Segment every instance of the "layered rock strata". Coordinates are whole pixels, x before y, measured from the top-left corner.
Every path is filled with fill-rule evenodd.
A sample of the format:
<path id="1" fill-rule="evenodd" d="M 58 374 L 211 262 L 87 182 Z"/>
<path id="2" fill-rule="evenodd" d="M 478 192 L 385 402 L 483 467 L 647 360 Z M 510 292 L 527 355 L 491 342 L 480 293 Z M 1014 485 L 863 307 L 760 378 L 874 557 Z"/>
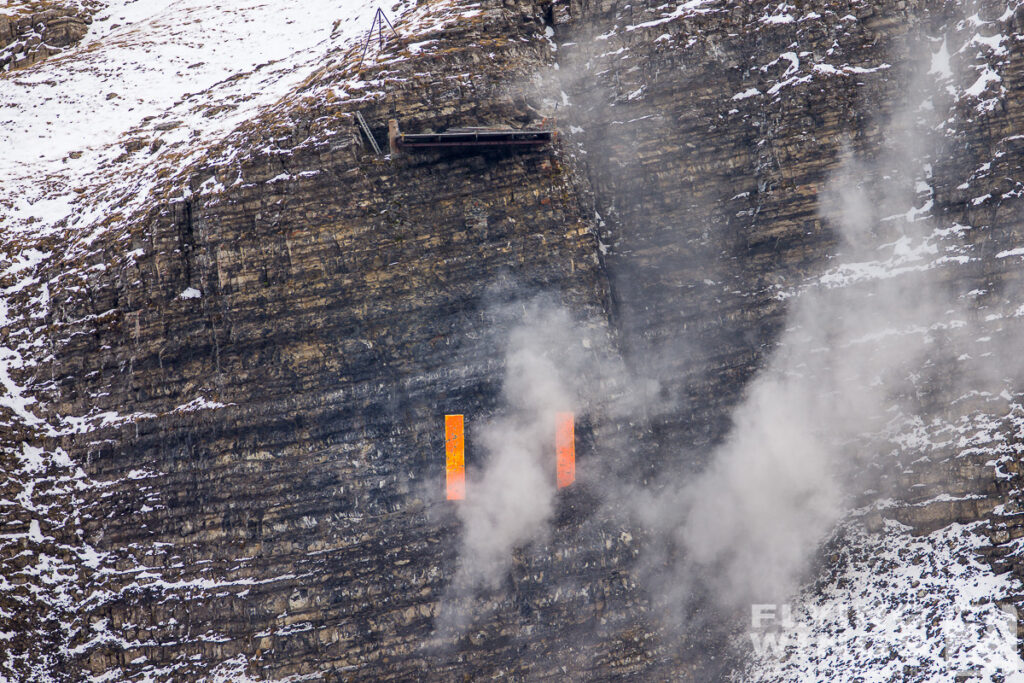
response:
<path id="1" fill-rule="evenodd" d="M 39 62 L 76 44 L 85 36 L 92 21 L 92 17 L 101 5 L 96 2 L 84 2 L 66 6 L 59 3 L 32 3 L 16 14 L 0 14 L 0 71 L 8 71 L 29 66 Z"/>
<path id="2" fill-rule="evenodd" d="M 423 6 L 398 25 L 404 42 L 391 41 L 357 73 L 358 46 L 332 57 L 287 104 L 244 126 L 204 161 L 163 178 L 157 201 L 140 215 L 106 217 L 108 231 L 68 246 L 56 235 L 32 246 L 47 258 L 6 274 L 5 342 L 31 360 L 13 373 L 44 419 L 6 414 L 7 531 L 25 539 L 0 546 L 14 588 L 0 602 L 5 625 L 37 636 L 13 639 L 4 672 L 30 680 L 45 670 L 70 680 L 197 680 L 206 675 L 325 680 L 706 678 L 720 673 L 718 633 L 671 632 L 634 570 L 644 537 L 621 508 L 585 484 L 560 496 L 550 539 L 518 551 L 505 584 L 475 601 L 473 624 L 461 637 L 445 640 L 433 629 L 455 568 L 459 524 L 442 494 L 443 414 L 464 412 L 472 420 L 499 410 L 502 361 L 491 332 L 493 306 L 539 291 L 553 293 L 598 336 L 619 349 L 638 380 L 658 379 L 663 409 L 622 423 L 589 414 L 593 442 L 580 448 L 580 470 L 620 431 L 635 436 L 609 468 L 633 484 L 657 488 L 660 472 L 681 467 L 696 471 L 730 428 L 730 412 L 780 339 L 789 295 L 820 274 L 837 248 L 836 231 L 819 212 L 819 197 L 846 150 L 878 155 L 916 66 L 899 66 L 932 36 L 958 27 L 955 8 L 896 2 L 809 2 L 781 11 L 776 3 L 690 3 L 674 9 L 619 3 L 440 3 Z M 975 57 L 999 71 L 1000 87 L 981 92 L 996 103 L 978 114 L 977 98 L 952 105 L 947 155 L 931 155 L 930 212 L 939 222 L 970 226 L 964 247 L 977 258 L 940 264 L 943 279 L 978 285 L 995 304 L 1017 281 L 1014 257 L 993 258 L 1019 241 L 1020 49 Z M 986 551 L 998 568 L 1024 572 L 1014 555 L 1024 525 L 1009 501 L 1019 489 L 1018 401 L 1010 398 L 949 411 L 966 431 L 1002 412 L 997 452 L 960 445 L 953 429 L 923 453 L 911 447 L 878 477 L 895 502 L 879 512 L 925 533 L 954 521 L 988 521 L 994 546 Z M 410 133 L 466 125 L 523 124 L 557 115 L 563 142 L 544 153 L 375 157 L 355 122 L 359 111 L 383 147 L 390 117 Z M 1023 14 L 992 5 L 979 19 L 1018 42 Z M 993 321 L 994 335 L 1011 335 L 1016 323 Z M 57 586 L 59 609 L 43 594 Z"/>

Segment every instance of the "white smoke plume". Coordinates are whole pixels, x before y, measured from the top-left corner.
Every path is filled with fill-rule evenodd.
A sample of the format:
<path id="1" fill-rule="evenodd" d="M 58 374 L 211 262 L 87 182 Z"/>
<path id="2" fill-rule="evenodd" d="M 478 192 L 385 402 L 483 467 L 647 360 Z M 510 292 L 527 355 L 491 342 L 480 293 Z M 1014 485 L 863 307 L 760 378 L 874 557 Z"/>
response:
<path id="1" fill-rule="evenodd" d="M 701 580 L 717 602 L 728 605 L 784 599 L 803 575 L 818 546 L 846 510 L 856 468 L 869 460 L 862 437 L 880 432 L 891 415 L 887 410 L 909 387 L 907 372 L 918 365 L 934 346 L 930 330 L 937 309 L 926 288 L 907 288 L 896 279 L 852 288 L 808 291 L 796 302 L 790 327 L 769 367 L 749 385 L 745 400 L 734 411 L 732 432 L 712 454 L 709 466 L 696 477 L 680 480 L 678 489 L 641 500 L 638 510 L 645 527 L 670 541 L 652 546 L 672 549 L 679 555 L 673 559 L 655 554 L 656 565 L 671 567 L 667 575 L 654 572 L 670 606 L 688 602 Z"/>
<path id="2" fill-rule="evenodd" d="M 955 395 L 964 369 L 956 367 L 957 353 L 979 334 L 965 305 L 971 302 L 955 289 L 948 271 L 943 269 L 942 241 L 956 231 L 940 228 L 928 216 L 931 203 L 929 154 L 930 106 L 921 106 L 927 83 L 915 83 L 915 101 L 890 120 L 882 153 L 868 162 L 847 151 L 821 198 L 820 212 L 840 237 L 839 255 L 830 262 L 824 275 L 800 289 L 792 300 L 788 325 L 767 368 L 748 386 L 743 402 L 734 410 L 731 434 L 711 455 L 707 469 L 660 494 L 637 497 L 636 515 L 654 537 L 645 567 L 653 590 L 664 598 L 672 615 L 682 619 L 697 594 L 727 608 L 787 599 L 805 576 L 818 548 L 858 496 L 868 488 L 886 428 L 897 418 L 915 414 L 926 418 L 918 394 L 929 372 L 943 376 L 938 387 Z M 969 380 L 976 382 L 985 370 L 972 367 Z"/>
<path id="3" fill-rule="evenodd" d="M 505 370 L 500 413 L 477 428 L 474 446 L 483 449 L 487 464 L 469 483 L 469 494 L 458 510 L 463 526 L 462 551 L 455 585 L 495 587 L 508 568 L 514 547 L 542 538 L 553 509 L 555 481 L 553 476 L 555 413 L 577 410 L 580 398 L 571 380 L 578 373 L 583 351 L 574 323 L 565 310 L 536 300 L 523 306 L 522 320 L 508 333 L 504 348 Z"/>
<path id="4" fill-rule="evenodd" d="M 542 296 L 492 309 L 494 341 L 503 358 L 504 372 L 500 401 L 493 416 L 467 416 L 467 461 L 483 462 L 481 467 L 467 469 L 466 499 L 459 502 L 457 512 L 462 525 L 457 568 L 435 624 L 438 633 L 448 636 L 460 634 L 480 607 L 473 604 L 477 597 L 500 586 L 518 550 L 547 539 L 556 498 L 555 455 L 556 415 L 561 412 L 582 413 L 612 385 L 607 373 L 612 368 L 621 374 L 621 364 L 609 360 L 607 326 L 576 321 L 565 307 L 550 297 Z"/>

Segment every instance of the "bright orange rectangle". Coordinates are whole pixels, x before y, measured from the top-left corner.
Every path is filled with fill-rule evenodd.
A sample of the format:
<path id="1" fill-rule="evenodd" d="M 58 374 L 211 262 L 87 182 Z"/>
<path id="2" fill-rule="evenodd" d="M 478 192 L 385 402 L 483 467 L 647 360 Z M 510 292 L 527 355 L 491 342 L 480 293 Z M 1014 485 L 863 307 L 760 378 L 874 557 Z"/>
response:
<path id="1" fill-rule="evenodd" d="M 465 496 L 464 434 L 464 420 L 463 415 L 445 415 L 446 476 L 447 500 L 463 500 Z"/>
<path id="2" fill-rule="evenodd" d="M 567 487 L 575 481 L 575 453 L 574 430 L 574 413 L 556 413 L 556 420 L 557 488 Z"/>

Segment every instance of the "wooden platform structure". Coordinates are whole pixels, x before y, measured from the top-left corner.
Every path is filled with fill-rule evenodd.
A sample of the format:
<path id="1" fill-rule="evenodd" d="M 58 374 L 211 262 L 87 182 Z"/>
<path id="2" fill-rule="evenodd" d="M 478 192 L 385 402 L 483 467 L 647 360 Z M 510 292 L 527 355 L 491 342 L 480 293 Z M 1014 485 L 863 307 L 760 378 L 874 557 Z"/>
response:
<path id="1" fill-rule="evenodd" d="M 503 128 L 454 128 L 441 133 L 406 134 L 399 131 L 397 119 L 390 119 L 389 124 L 389 147 L 392 155 L 402 152 L 435 151 L 443 150 L 460 151 L 539 148 L 557 139 L 557 132 L 553 125 L 549 127 L 521 129 Z"/>

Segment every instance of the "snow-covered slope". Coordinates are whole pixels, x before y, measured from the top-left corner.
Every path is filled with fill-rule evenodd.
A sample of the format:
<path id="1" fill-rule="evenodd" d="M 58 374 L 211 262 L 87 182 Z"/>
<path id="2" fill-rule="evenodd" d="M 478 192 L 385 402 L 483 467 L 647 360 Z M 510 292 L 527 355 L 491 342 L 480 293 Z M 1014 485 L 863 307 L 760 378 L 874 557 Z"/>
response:
<path id="1" fill-rule="evenodd" d="M 206 147 L 290 92 L 326 60 L 330 52 L 352 47 L 368 30 L 377 6 L 360 0 L 318 0 L 297 5 L 279 1 L 240 0 L 212 3 L 189 0 L 122 0 L 111 2 L 99 14 L 82 44 L 46 62 L 0 79 L 0 148 L 0 225 L 4 231 L 46 232 L 58 226 L 81 229 L 116 211 L 126 213 L 145 202 L 157 181 L 156 172 L 161 167 L 179 169 L 202 156 Z M 409 3 L 399 3 L 387 9 L 396 21 Z"/>
<path id="2" fill-rule="evenodd" d="M 749 629 L 743 636 L 752 656 L 745 680 L 770 681 L 832 680 L 949 682 L 969 680 L 1024 682 L 1024 664 L 1017 650 L 1017 613 L 1012 603 L 1021 586 L 1004 575 L 996 575 L 974 555 L 985 543 L 976 524 L 949 526 L 923 536 L 912 535 L 909 528 L 890 521 L 878 534 L 868 534 L 858 522 L 842 527 L 831 545 L 828 575 L 788 604 L 753 606 Z"/>

